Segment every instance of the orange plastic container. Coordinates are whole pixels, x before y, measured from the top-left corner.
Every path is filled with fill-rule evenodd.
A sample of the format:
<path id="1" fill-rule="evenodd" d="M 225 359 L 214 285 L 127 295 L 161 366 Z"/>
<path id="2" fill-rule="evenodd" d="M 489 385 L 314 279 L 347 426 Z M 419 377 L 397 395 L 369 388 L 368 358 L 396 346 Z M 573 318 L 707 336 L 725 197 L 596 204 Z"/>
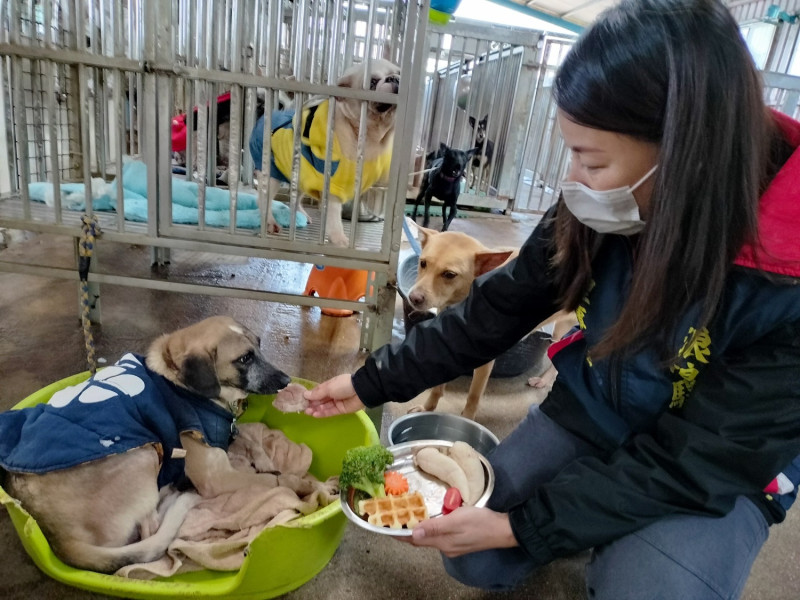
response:
<path id="1" fill-rule="evenodd" d="M 328 266 L 314 265 L 309 275 L 303 295 L 311 295 L 315 293 L 321 297 L 357 301 L 365 297 L 368 279 L 368 272 L 364 270 L 357 270 Z M 322 308 L 322 313 L 331 316 L 349 316 L 353 314 L 354 310 L 330 308 Z"/>

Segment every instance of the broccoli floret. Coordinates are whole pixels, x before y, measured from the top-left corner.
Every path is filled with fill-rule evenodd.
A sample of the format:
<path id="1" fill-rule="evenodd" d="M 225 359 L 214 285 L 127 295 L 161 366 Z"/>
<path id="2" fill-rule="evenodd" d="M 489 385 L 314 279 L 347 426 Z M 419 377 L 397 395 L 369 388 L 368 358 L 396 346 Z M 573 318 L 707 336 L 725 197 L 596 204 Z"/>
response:
<path id="1" fill-rule="evenodd" d="M 346 490 L 350 487 L 362 491 L 372 497 L 385 497 L 384 478 L 384 470 L 394 462 L 393 454 L 380 444 L 369 446 L 362 446 L 348 449 L 343 457 L 342 469 L 339 479 L 340 489 Z"/>

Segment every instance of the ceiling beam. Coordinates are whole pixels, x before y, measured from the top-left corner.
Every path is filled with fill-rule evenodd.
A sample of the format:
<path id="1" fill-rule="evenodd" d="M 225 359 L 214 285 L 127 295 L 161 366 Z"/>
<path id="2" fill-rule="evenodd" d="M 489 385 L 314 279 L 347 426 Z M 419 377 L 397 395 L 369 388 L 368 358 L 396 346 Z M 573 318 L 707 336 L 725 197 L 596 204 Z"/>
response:
<path id="1" fill-rule="evenodd" d="M 512 9 L 522 14 L 528 15 L 551 24 L 556 25 L 565 29 L 579 34 L 584 30 L 583 26 L 578 24 L 542 11 L 533 9 L 521 4 L 516 3 L 511 0 L 488 0 L 492 3 Z"/>
<path id="2" fill-rule="evenodd" d="M 588 1 L 574 8 L 567 11 L 561 15 L 565 19 L 595 4 L 597 4 L 597 0 L 588 0 Z"/>

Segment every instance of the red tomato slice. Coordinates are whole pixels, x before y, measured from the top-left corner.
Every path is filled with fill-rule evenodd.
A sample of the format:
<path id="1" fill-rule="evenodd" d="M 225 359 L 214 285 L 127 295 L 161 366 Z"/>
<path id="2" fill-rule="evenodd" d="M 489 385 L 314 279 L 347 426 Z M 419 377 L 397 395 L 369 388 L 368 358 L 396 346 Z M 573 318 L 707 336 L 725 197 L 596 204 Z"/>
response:
<path id="1" fill-rule="evenodd" d="M 460 491 L 456 487 L 451 487 L 446 490 L 443 501 L 442 514 L 448 514 L 461 506 L 463 501 Z"/>

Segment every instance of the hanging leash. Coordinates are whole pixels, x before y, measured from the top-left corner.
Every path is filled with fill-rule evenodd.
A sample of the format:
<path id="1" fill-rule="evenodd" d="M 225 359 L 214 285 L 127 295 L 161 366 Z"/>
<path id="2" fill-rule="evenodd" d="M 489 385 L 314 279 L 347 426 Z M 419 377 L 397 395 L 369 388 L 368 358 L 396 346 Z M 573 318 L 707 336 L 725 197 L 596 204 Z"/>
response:
<path id="1" fill-rule="evenodd" d="M 96 216 L 82 215 L 82 233 L 79 243 L 79 265 L 78 269 L 81 285 L 81 320 L 89 368 L 91 375 L 95 375 L 97 368 L 95 354 L 95 348 L 89 315 L 92 307 L 89 298 L 89 291 L 88 276 L 91 259 L 96 239 L 101 233 Z"/>
<path id="2" fill-rule="evenodd" d="M 432 171 L 436 169 L 438 167 L 434 167 L 423 170 L 411 172 L 407 174 L 409 177 L 420 174 L 425 174 Z"/>
<path id="3" fill-rule="evenodd" d="M 421 254 L 421 247 L 419 243 L 412 233 L 408 224 L 407 218 L 403 216 L 402 226 L 411 247 L 415 254 L 418 256 Z"/>

